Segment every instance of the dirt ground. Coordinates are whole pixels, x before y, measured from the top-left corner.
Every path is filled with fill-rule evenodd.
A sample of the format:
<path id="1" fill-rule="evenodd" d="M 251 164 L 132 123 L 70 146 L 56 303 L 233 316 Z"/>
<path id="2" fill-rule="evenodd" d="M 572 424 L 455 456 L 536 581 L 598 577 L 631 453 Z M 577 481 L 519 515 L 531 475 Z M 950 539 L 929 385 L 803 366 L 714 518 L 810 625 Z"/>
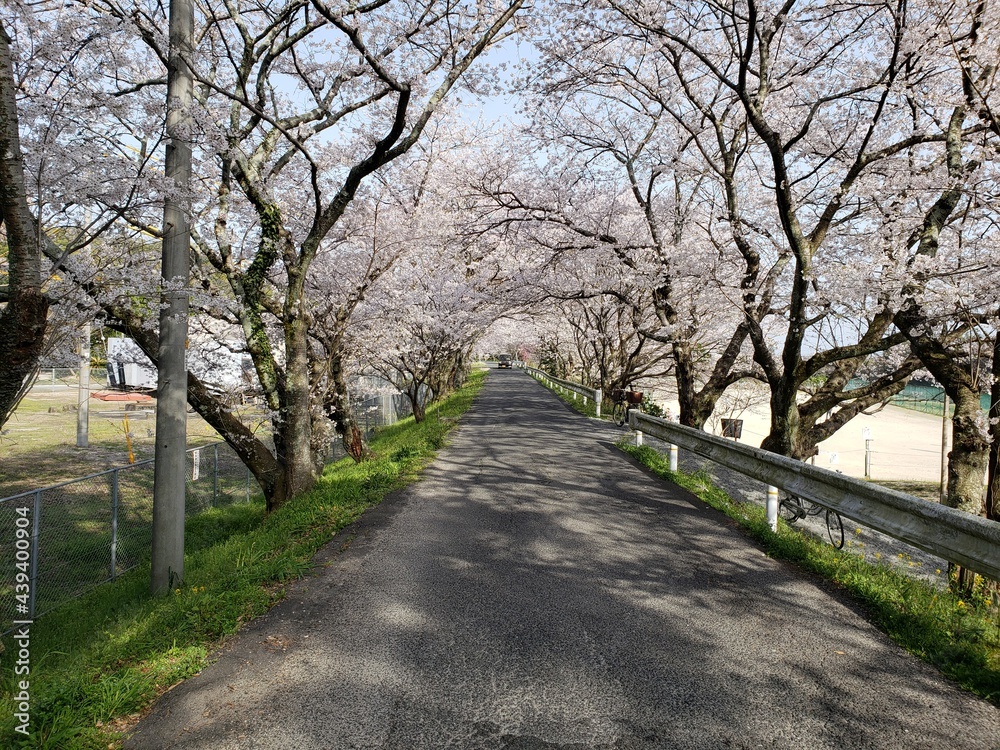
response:
<path id="1" fill-rule="evenodd" d="M 820 452 L 814 461 L 817 466 L 840 471 L 852 477 L 865 477 L 866 440 L 870 440 L 871 456 L 870 478 L 877 481 L 914 482 L 923 485 L 940 482 L 942 454 L 942 421 L 940 417 L 890 405 L 872 415 L 860 415 L 819 446 Z M 757 447 L 767 434 L 770 417 L 766 392 L 748 392 L 745 388 L 742 393 L 727 394 L 706 427 L 713 434 L 722 434 L 721 418 L 743 419 L 741 442 Z M 662 402 L 676 416 L 678 409 L 676 402 L 668 399 Z"/>
<path id="2" fill-rule="evenodd" d="M 106 402 L 90 397 L 89 448 L 76 448 L 78 389 L 70 384 L 37 385 L 24 400 L 0 432 L 0 498 L 92 474 L 129 463 L 128 432 L 135 462 L 154 457 L 155 401 L 136 405 L 135 411 L 126 411 L 124 402 Z M 215 431 L 196 414 L 188 412 L 188 441 L 191 446 L 203 445 L 219 439 Z"/>

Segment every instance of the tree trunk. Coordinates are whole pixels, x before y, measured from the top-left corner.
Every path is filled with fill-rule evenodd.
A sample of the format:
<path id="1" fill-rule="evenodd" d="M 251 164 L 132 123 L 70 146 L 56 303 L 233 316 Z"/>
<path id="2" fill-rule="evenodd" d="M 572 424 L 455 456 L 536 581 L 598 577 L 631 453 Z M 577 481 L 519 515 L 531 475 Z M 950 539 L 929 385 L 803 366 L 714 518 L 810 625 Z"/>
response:
<path id="1" fill-rule="evenodd" d="M 421 383 L 413 383 L 404 390 L 411 404 L 413 414 L 415 422 L 419 423 L 423 422 L 426 416 L 425 407 L 420 395 L 421 387 Z"/>
<path id="2" fill-rule="evenodd" d="M 0 419 L 0 426 L 6 423 L 24 394 L 37 368 L 38 360 L 43 350 L 47 321 L 48 302 L 40 291 L 20 289 L 9 295 L 6 308 L 0 311 L 0 364 Z"/>
<path id="3" fill-rule="evenodd" d="M 783 377 L 776 383 L 772 383 L 770 402 L 771 413 L 770 430 L 768 435 L 761 444 L 761 448 L 777 454 L 799 459 L 808 458 L 812 451 L 800 444 L 800 416 L 797 401 L 797 388 L 795 382 L 787 377 Z"/>
<path id="4" fill-rule="evenodd" d="M 991 387 L 991 394 L 989 414 L 989 431 L 991 439 L 988 462 L 988 481 L 985 505 L 985 514 L 988 519 L 1000 522 L 1000 474 L 1000 333 L 994 337 L 992 364 L 993 381 Z"/>
<path id="5" fill-rule="evenodd" d="M 955 412 L 952 419 L 953 433 L 953 446 L 949 455 L 947 501 L 949 506 L 977 515 L 984 514 L 983 482 L 988 463 L 990 448 L 989 438 L 982 423 L 981 403 L 978 391 L 962 388 L 952 397 L 955 402 Z M 959 592 L 966 595 L 971 594 L 975 584 L 976 574 L 972 570 L 956 564 L 948 564 L 953 587 Z"/>
<path id="6" fill-rule="evenodd" d="M 358 425 L 350 408 L 349 392 L 344 374 L 343 361 L 340 354 L 335 354 L 331 360 L 330 369 L 330 376 L 333 382 L 333 386 L 330 390 L 330 397 L 326 407 L 326 413 L 333 423 L 338 434 L 342 436 L 343 447 L 349 456 L 358 463 L 371 457 L 372 453 L 364 439 L 364 434 Z"/>
<path id="7" fill-rule="evenodd" d="M 949 394 L 955 403 L 955 411 L 952 419 L 953 433 L 953 444 L 948 463 L 948 505 L 976 515 L 982 515 L 984 511 L 983 500 L 983 481 L 987 469 L 990 446 L 989 437 L 985 430 L 981 408 L 980 395 L 977 390 L 961 388 Z"/>
<path id="8" fill-rule="evenodd" d="M 691 354 L 690 342 L 677 340 L 671 344 L 675 362 L 675 380 L 678 394 L 679 410 L 678 418 L 679 424 L 701 430 L 707 418 L 699 420 L 695 413 L 696 409 L 695 374 Z"/>
<path id="9" fill-rule="evenodd" d="M 676 341 L 673 345 L 673 351 L 675 362 L 675 375 L 680 406 L 679 420 L 681 424 L 701 430 L 714 411 L 717 403 L 727 388 L 744 376 L 740 374 L 734 374 L 733 370 L 743 344 L 748 335 L 748 327 L 741 323 L 734 332 L 723 353 L 717 361 L 707 381 L 700 390 L 696 390 L 695 368 L 691 343 L 687 340 Z"/>
<path id="10" fill-rule="evenodd" d="M 918 304 L 911 300 L 896 316 L 897 325 L 910 341 L 914 352 L 944 389 L 955 405 L 955 412 L 952 419 L 953 447 L 948 457 L 948 483 L 946 501 L 948 506 L 978 515 L 984 513 L 983 482 L 989 461 L 990 437 L 981 408 L 979 387 L 967 368 L 953 356 L 942 341 L 922 332 L 928 329 L 927 321 Z M 954 589 L 964 594 L 970 594 L 975 577 L 974 572 L 950 563 L 949 570 Z"/>

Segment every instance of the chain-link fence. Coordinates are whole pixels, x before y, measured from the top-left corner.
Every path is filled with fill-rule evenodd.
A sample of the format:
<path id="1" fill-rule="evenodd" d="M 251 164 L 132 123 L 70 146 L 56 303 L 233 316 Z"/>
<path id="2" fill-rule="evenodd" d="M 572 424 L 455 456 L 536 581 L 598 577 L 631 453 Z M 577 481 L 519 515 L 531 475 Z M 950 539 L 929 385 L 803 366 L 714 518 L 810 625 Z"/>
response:
<path id="1" fill-rule="evenodd" d="M 901 407 L 934 415 L 941 416 L 943 412 L 945 399 L 944 390 L 939 387 L 913 384 L 909 384 L 905 389 L 891 399 L 892 404 Z M 988 413 L 990 406 L 990 397 L 988 393 L 980 396 L 980 407 Z M 954 412 L 954 404 L 948 404 L 948 417 L 952 416 Z"/>
<path id="2" fill-rule="evenodd" d="M 154 460 L 146 460 L 72 481 L 0 499 L 0 630 L 7 632 L 14 620 L 34 618 L 102 583 L 113 579 L 149 558 L 151 543 Z M 213 507 L 249 500 L 260 489 L 234 451 L 225 442 L 187 450 L 186 513 L 192 515 Z"/>
<path id="3" fill-rule="evenodd" d="M 352 399 L 351 404 L 352 413 L 357 421 L 359 428 L 363 430 L 366 440 L 370 439 L 377 429 L 394 424 L 400 420 L 412 414 L 412 405 L 409 399 L 404 394 L 396 392 L 386 392 L 381 394 L 359 399 Z M 330 460 L 334 461 L 344 457 L 346 453 L 339 438 L 332 442 Z"/>
<path id="4" fill-rule="evenodd" d="M 41 367 L 34 383 L 34 387 L 43 386 L 77 386 L 80 379 L 80 369 L 64 367 Z M 90 380 L 91 388 L 104 388 L 108 382 L 108 372 L 105 366 L 90 368 Z"/>

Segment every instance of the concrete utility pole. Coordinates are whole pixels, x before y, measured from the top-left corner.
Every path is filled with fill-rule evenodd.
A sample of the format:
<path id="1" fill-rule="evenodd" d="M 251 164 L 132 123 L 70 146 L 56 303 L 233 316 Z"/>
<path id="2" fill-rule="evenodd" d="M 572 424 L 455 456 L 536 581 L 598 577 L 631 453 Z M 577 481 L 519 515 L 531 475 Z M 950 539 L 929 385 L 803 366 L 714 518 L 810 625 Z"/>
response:
<path id="1" fill-rule="evenodd" d="M 189 299 L 188 295 L 190 236 L 186 201 L 168 197 L 164 203 L 161 277 L 165 287 L 162 294 L 159 337 L 151 576 L 152 594 L 164 594 L 183 580 L 185 503 L 187 386 L 186 350 Z M 194 20 L 192 0 L 171 0 L 170 5 L 166 132 L 168 137 L 164 172 L 185 192 L 191 177 L 190 108 L 193 97 L 193 76 L 190 68 Z"/>
<path id="2" fill-rule="evenodd" d="M 91 349 L 91 324 L 87 323 L 84 327 L 80 347 L 80 370 L 78 390 L 77 435 L 76 445 L 80 448 L 89 448 L 89 401 L 90 379 Z"/>

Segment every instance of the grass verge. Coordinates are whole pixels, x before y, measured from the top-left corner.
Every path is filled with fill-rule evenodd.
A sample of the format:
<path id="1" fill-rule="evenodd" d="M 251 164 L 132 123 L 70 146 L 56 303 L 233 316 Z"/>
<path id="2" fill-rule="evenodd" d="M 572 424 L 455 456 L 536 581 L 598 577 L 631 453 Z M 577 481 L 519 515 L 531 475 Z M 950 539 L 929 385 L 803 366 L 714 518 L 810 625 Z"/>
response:
<path id="1" fill-rule="evenodd" d="M 583 398 L 579 395 L 555 385 L 548 386 L 540 380 L 533 378 L 541 385 L 547 388 L 578 412 L 589 417 L 597 418 L 596 405 L 593 400 L 588 398 L 586 404 L 583 403 Z M 610 412 L 605 413 L 602 406 L 602 418 L 606 419 L 610 419 Z M 608 411 L 611 407 L 611 402 L 605 401 Z"/>
<path id="2" fill-rule="evenodd" d="M 649 446 L 633 446 L 623 442 L 618 446 L 657 475 L 684 488 L 734 520 L 762 545 L 769 556 L 790 561 L 832 582 L 862 605 L 870 620 L 904 648 L 939 668 L 941 672 L 963 687 L 1000 706 L 1000 616 L 987 600 L 969 601 L 880 565 L 873 564 L 856 555 L 839 551 L 824 542 L 801 534 L 780 521 L 777 533 L 772 532 L 766 520 L 765 509 L 754 504 L 735 502 L 704 473 L 689 474 L 670 471 L 668 458 Z"/>
<path id="3" fill-rule="evenodd" d="M 309 572 L 315 552 L 343 528 L 392 491 L 413 480 L 435 455 L 458 417 L 468 409 L 486 376 L 478 371 L 460 391 L 428 409 L 426 421 L 417 425 L 410 418 L 382 431 L 371 446 L 378 457 L 360 465 L 346 459 L 328 467 L 317 487 L 267 516 L 261 503 L 240 504 L 212 510 L 189 519 L 186 526 L 185 585 L 166 597 L 152 598 L 148 595 L 148 564 L 48 614 L 31 627 L 29 676 L 15 676 L 18 655 L 10 637 L 5 640 L 0 666 L 0 746 L 14 748 L 49 748 L 61 750 L 94 750 L 118 746 L 125 730 L 154 699 L 172 685 L 206 667 L 210 653 L 245 622 L 260 615 L 283 598 L 286 583 Z M 30 679 L 30 720 L 27 737 L 16 731 L 18 680 Z"/>

